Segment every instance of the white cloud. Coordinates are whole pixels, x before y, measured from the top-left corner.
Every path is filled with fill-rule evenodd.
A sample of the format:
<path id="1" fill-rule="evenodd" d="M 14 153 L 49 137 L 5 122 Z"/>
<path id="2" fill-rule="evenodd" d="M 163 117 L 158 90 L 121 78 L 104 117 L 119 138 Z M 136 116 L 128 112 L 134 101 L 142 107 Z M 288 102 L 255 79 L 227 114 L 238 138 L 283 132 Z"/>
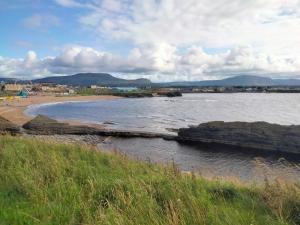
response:
<path id="1" fill-rule="evenodd" d="M 145 45 L 139 48 L 134 48 L 127 57 L 123 57 L 109 53 L 96 50 L 88 47 L 76 46 L 65 48 L 58 56 L 41 59 L 32 51 L 28 52 L 27 56 L 23 59 L 0 58 L 0 74 L 10 77 L 25 77 L 29 78 L 57 74 L 72 74 L 80 72 L 109 72 L 126 78 L 131 77 L 144 76 L 156 81 L 189 80 L 217 79 L 239 74 L 271 75 L 277 77 L 288 77 L 300 72 L 300 60 L 287 60 L 261 53 L 254 52 L 254 49 L 248 46 L 234 48 L 224 53 L 216 54 L 208 54 L 200 46 L 193 46 L 189 48 L 184 52 L 178 51 L 175 47 L 165 43 L 157 45 Z"/>
<path id="2" fill-rule="evenodd" d="M 299 73 L 300 47 L 300 0 L 253 0 L 249 1 L 241 0 L 164 0 L 160 1 L 154 0 L 134 0 L 130 1 L 110 0 L 104 0 L 101 5 L 96 1 L 89 1 L 83 5 L 91 10 L 78 20 L 83 26 L 99 33 L 103 37 L 107 37 L 122 41 L 127 40 L 137 45 L 128 58 L 133 58 L 137 68 L 146 67 L 153 71 L 157 71 L 161 74 L 174 73 L 173 78 L 169 76 L 163 79 L 177 79 L 180 73 L 184 78 L 193 79 L 209 78 L 213 75 L 218 76 L 226 76 L 230 73 L 286 73 L 290 74 Z M 201 46 L 205 48 L 224 49 L 232 49 L 222 54 L 208 54 L 198 47 L 191 46 Z M 179 54 L 177 49 L 188 49 L 187 52 Z M 251 47 L 238 47 L 236 46 L 253 46 Z"/>
<path id="3" fill-rule="evenodd" d="M 120 12 L 121 9 L 122 11 L 122 3 L 120 1 L 116 0 L 103 0 L 102 3 L 102 5 L 101 5 L 103 9 L 114 12 Z"/>
<path id="4" fill-rule="evenodd" d="M 47 69 L 47 59 L 38 59 L 38 58 L 35 52 L 31 51 L 29 51 L 24 59 L 6 58 L 0 56 L 0 73 L 2 77 L 10 77 L 24 79 L 30 79 L 36 77 L 44 76 L 47 75 L 51 75 L 51 74 Z"/>
<path id="5" fill-rule="evenodd" d="M 84 32 L 90 31 L 111 42 L 116 41 L 129 42 L 135 46 L 126 57 L 85 47 L 79 46 L 68 47 L 62 50 L 58 56 L 41 59 L 33 52 L 29 52 L 25 59 L 0 58 L 0 73 L 6 76 L 39 76 L 57 74 L 70 74 L 80 72 L 105 72 L 118 73 L 125 77 L 147 76 L 153 80 L 196 80 L 220 78 L 238 74 L 252 74 L 279 77 L 284 77 L 300 76 L 300 0 L 206 0 L 122 0 L 54 0 L 61 6 L 71 8 L 82 9 L 78 22 L 85 28 Z M 28 27 L 37 28 L 42 27 L 46 21 L 44 16 L 37 14 L 26 19 L 25 23 Z M 56 25 L 55 19 L 52 18 L 52 25 Z M 51 24 L 51 16 L 47 21 Z"/>
<path id="6" fill-rule="evenodd" d="M 88 14 L 82 17 L 81 20 L 85 25 L 90 25 L 99 29 L 116 38 L 126 38 L 139 44 L 165 42 L 174 45 L 200 44 L 204 46 L 229 46 L 241 44 L 265 44 L 271 42 L 273 37 L 268 35 L 278 34 L 280 39 L 284 38 L 281 31 L 289 31 L 294 34 L 299 34 L 293 28 L 299 28 L 300 24 L 299 11 L 299 0 L 255 0 L 251 1 L 237 0 L 217 0 L 213 1 L 207 0 L 165 0 L 161 1 L 151 0 L 140 1 L 134 0 L 129 4 L 121 4 L 121 1 L 113 0 L 105 0 L 102 6 L 94 5 L 93 10 Z M 120 10 L 121 6 L 124 10 L 117 15 L 111 9 Z M 110 30 L 106 25 L 108 20 L 112 25 Z M 89 18 L 89 23 L 84 23 Z M 297 41 L 295 37 L 292 41 Z M 110 7 L 103 7 L 105 5 Z"/>
<path id="7" fill-rule="evenodd" d="M 29 51 L 27 54 L 27 55 L 24 61 L 25 66 L 30 67 L 36 63 L 38 59 L 37 58 L 37 54 L 33 51 Z"/>
<path id="8" fill-rule="evenodd" d="M 254 0 L 250 1 L 240 0 L 217 0 L 213 1 L 209 0 L 164 0 L 160 1 L 152 0 L 147 0 L 143 1 L 137 0 L 128 1 L 112 0 L 105 0 L 100 4 L 95 4 L 99 1 L 90 1 L 84 5 L 90 7 L 90 12 L 80 17 L 79 21 L 85 28 L 90 27 L 94 33 L 95 30 L 103 37 L 113 38 L 116 40 L 129 40 L 137 45 L 166 43 L 178 47 L 184 47 L 194 45 L 200 45 L 205 47 L 218 48 L 230 48 L 242 45 L 250 45 L 257 49 L 272 55 L 274 54 L 292 58 L 300 57 L 300 44 L 299 40 L 300 32 L 300 0 Z"/>

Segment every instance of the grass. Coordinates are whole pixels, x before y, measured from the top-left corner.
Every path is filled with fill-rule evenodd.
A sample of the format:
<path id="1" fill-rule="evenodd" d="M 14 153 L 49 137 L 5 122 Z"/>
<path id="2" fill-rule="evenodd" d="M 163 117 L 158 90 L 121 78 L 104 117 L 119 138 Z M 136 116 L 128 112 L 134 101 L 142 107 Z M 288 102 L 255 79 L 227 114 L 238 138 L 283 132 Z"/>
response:
<path id="1" fill-rule="evenodd" d="M 300 203 L 299 186 L 291 184 L 282 184 L 278 182 L 274 184 L 266 183 L 265 188 L 251 187 L 245 187 L 222 181 L 209 181 L 191 174 L 182 174 L 173 165 L 164 167 L 145 162 L 130 160 L 125 155 L 98 152 L 91 148 L 74 145 L 66 145 L 42 142 L 15 137 L 3 136 L 0 140 L 0 224 L 112 224 L 140 224 L 170 224 L 175 225 L 180 224 L 235 225 L 300 224 Z"/>

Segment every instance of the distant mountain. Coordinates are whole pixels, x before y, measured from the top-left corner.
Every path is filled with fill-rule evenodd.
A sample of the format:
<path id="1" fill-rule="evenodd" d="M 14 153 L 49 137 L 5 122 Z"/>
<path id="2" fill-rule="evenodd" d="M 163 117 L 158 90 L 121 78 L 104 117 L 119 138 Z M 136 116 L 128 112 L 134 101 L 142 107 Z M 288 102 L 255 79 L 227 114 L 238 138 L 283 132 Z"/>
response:
<path id="1" fill-rule="evenodd" d="M 300 86 L 300 79 L 273 79 L 265 77 L 257 76 L 246 75 L 242 75 L 219 80 L 194 81 L 189 82 L 187 81 L 179 82 L 161 83 L 161 85 L 166 87 L 169 86 L 187 87 L 188 86 L 200 87 L 211 86 Z"/>
<path id="2" fill-rule="evenodd" d="M 99 85 L 103 86 L 118 87 L 118 86 L 123 87 L 135 86 L 136 87 L 147 86 L 151 85 L 151 81 L 147 79 L 141 78 L 142 79 L 129 80 L 118 78 L 106 73 L 81 73 L 77 74 L 68 76 L 56 76 L 33 80 L 32 82 L 35 83 L 52 83 L 64 85 L 81 86 Z"/>
<path id="3" fill-rule="evenodd" d="M 14 78 L 4 78 L 0 77 L 0 82 L 9 83 L 14 83 L 18 81 L 18 79 Z"/>
<path id="4" fill-rule="evenodd" d="M 223 86 L 279 86 L 300 86 L 300 79 L 274 79 L 266 77 L 247 75 L 242 75 L 219 80 L 192 81 L 173 82 L 161 83 L 153 83 L 149 80 L 144 78 L 131 80 L 124 79 L 118 78 L 106 73 L 80 73 L 75 75 L 63 76 L 55 76 L 32 80 L 33 83 L 50 83 L 66 85 L 79 86 L 86 86 L 95 85 L 115 87 L 143 87 L 147 86 L 158 87 L 195 87 L 216 86 L 214 87 Z M 11 83 L 28 83 L 28 81 L 24 81 L 14 78 L 0 78 L 0 82 Z"/>

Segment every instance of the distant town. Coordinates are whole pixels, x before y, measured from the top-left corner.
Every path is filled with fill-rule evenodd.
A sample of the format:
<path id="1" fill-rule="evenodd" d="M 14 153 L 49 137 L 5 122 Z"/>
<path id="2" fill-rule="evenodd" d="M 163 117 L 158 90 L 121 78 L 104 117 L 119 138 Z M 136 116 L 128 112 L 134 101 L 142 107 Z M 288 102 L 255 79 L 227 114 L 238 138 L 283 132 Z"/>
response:
<path id="1" fill-rule="evenodd" d="M 165 96 L 172 97 L 181 96 L 181 93 L 300 93 L 300 84 L 299 80 L 273 80 L 268 78 L 251 76 L 240 76 L 227 79 L 214 81 L 192 82 L 153 83 L 147 79 L 127 80 L 114 77 L 108 74 L 76 74 L 76 75 L 61 77 L 50 77 L 32 81 L 28 81 L 12 79 L 0 79 L 1 83 L 0 88 L 0 94 L 2 97 L 9 96 L 15 96 L 26 97 L 32 95 L 52 95 L 59 96 L 82 95 L 115 95 L 127 97 L 142 97 Z"/>

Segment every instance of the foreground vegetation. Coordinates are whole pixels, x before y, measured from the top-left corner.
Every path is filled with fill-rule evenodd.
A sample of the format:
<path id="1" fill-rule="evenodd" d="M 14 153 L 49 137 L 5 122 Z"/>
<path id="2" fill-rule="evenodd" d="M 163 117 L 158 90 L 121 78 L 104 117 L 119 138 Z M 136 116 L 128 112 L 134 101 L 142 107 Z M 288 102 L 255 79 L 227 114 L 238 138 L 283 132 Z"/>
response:
<path id="1" fill-rule="evenodd" d="M 249 224 L 300 224 L 300 195 L 299 186 L 278 183 L 272 184 L 266 183 L 265 188 L 245 187 L 219 181 L 209 181 L 191 174 L 181 174 L 175 166 L 163 167 L 145 162 L 132 161 L 120 154 L 99 153 L 91 148 L 69 145 L 46 143 L 14 137 L 0 137 L 0 224 L 152 224 L 223 224 L 239 224 L 244 225 Z"/>

